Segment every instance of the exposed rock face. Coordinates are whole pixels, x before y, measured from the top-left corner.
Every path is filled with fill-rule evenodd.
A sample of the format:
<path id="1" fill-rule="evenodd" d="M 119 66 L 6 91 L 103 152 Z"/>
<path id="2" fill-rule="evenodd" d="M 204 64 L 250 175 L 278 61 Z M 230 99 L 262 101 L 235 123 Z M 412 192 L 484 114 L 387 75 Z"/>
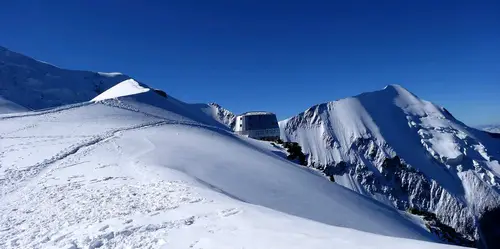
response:
<path id="1" fill-rule="evenodd" d="M 401 210 L 412 208 L 435 213 L 439 222 L 451 227 L 470 240 L 478 239 L 477 219 L 487 209 L 500 206 L 500 165 L 498 161 L 500 157 L 500 141 L 483 132 L 468 127 L 456 119 L 446 110 L 429 102 L 421 100 L 400 86 L 388 86 L 383 90 L 314 106 L 296 116 L 280 122 L 281 138 L 285 141 L 298 142 L 308 156 L 308 164 L 322 170 L 328 175 L 334 177 L 336 182 L 355 191 L 394 206 Z"/>
<path id="2" fill-rule="evenodd" d="M 224 124 L 233 130 L 235 125 L 236 118 L 234 114 L 228 110 L 216 103 L 209 103 L 208 105 L 212 107 L 213 109 L 213 116 L 220 122 Z"/>

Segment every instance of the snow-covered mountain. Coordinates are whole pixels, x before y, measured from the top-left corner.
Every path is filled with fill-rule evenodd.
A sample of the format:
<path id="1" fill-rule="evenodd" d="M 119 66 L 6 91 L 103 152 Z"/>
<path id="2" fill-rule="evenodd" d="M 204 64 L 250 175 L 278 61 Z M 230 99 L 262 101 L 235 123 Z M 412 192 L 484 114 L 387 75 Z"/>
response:
<path id="1" fill-rule="evenodd" d="M 89 101 L 38 111 L 0 115 L 0 133 L 2 149 L 0 155 L 0 248 L 7 248 L 210 248 L 368 248 L 442 248 L 450 246 L 430 242 L 437 240 L 418 219 L 333 183 L 319 174 L 284 159 L 284 152 L 271 144 L 237 136 L 195 104 L 187 104 L 170 96 L 164 97 L 145 85 L 128 78 Z"/>
<path id="2" fill-rule="evenodd" d="M 234 130 L 234 128 L 236 120 L 236 116 L 235 114 L 216 103 L 210 103 L 207 105 L 211 108 L 207 108 L 208 114 L 210 115 L 223 124 L 224 124 L 232 130 Z"/>
<path id="3" fill-rule="evenodd" d="M 479 129 L 489 132 L 496 133 L 500 133 L 500 124 L 496 124 L 498 125 L 486 125 L 478 127 Z"/>
<path id="4" fill-rule="evenodd" d="M 98 95 L 109 88 L 130 77 L 119 73 L 104 73 L 85 71 L 62 69 L 9 50 L 0 46 L 0 96 L 5 100 L 28 109 L 36 110 L 87 101 Z M 0 113 L 12 112 L 7 109 L 2 101 L 0 101 Z"/>
<path id="5" fill-rule="evenodd" d="M 307 248 L 447 248 L 452 246 L 435 243 L 440 240 L 426 229 L 427 224 L 417 215 L 405 213 L 331 182 L 321 174 L 288 161 L 284 149 L 271 143 L 241 137 L 229 132 L 235 116 L 216 104 L 188 104 L 121 74 L 107 74 L 62 69 L 1 48 L 0 57 L 0 248 Z"/>
<path id="6" fill-rule="evenodd" d="M 413 209 L 435 213 L 439 221 L 455 229 L 469 239 L 478 239 L 477 219 L 487 209 L 500 206 L 500 139 L 496 139 L 484 132 L 469 127 L 454 118 L 446 109 L 421 99 L 398 85 L 390 85 L 380 91 L 364 93 L 357 96 L 317 105 L 293 117 L 280 122 L 282 139 L 299 143 L 308 155 L 308 163 L 334 177 L 336 182 L 359 193 L 373 198 L 402 210 Z"/>

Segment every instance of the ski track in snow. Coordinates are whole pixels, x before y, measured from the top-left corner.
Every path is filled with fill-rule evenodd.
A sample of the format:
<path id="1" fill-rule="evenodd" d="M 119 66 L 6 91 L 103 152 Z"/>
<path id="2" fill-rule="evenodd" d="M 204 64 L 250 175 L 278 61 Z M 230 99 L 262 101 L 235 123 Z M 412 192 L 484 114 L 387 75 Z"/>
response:
<path id="1" fill-rule="evenodd" d="M 146 137 L 142 138 L 142 142 L 131 149 L 126 134 L 133 131 L 136 138 L 140 131 L 164 126 L 189 127 L 202 130 L 208 129 L 216 133 L 223 130 L 191 121 L 171 120 L 165 117 L 140 113 L 125 107 L 109 106 L 105 103 L 85 105 L 83 109 L 92 108 L 120 110 L 142 118 L 135 124 L 127 124 L 122 127 L 100 125 L 98 131 L 82 133 L 77 129 L 86 129 L 93 120 L 88 119 L 70 123 L 70 127 L 41 132 L 53 123 L 51 115 L 57 112 L 59 122 L 64 122 L 64 115 L 75 115 L 79 108 L 64 108 L 39 114 L 32 120 L 33 115 L 21 115 L 12 124 L 3 122 L 6 132 L 2 133 L 2 142 L 7 141 L 9 150 L 0 156 L 0 162 L 12 157 L 16 151 L 29 151 L 37 148 L 37 144 L 52 149 L 52 156 L 21 168 L 22 161 L 17 165 L 5 165 L 0 186 L 2 190 L 0 206 L 0 248 L 159 248 L 163 247 L 184 248 L 213 248 L 211 240 L 220 245 L 227 241 L 228 246 L 242 243 L 231 239 L 233 233 L 250 248 L 267 248 L 270 241 L 280 238 L 281 247 L 288 247 L 292 244 L 297 248 L 312 246 L 324 248 L 327 241 L 350 247 L 359 243 L 354 240 L 342 240 L 340 236 L 322 237 L 336 232 L 327 232 L 323 235 L 316 235 L 320 228 L 309 229 L 304 227 L 302 232 L 278 232 L 285 228 L 276 224 L 271 220 L 263 224 L 269 217 L 278 217 L 279 224 L 283 224 L 283 214 L 264 215 L 251 210 L 244 210 L 238 197 L 221 202 L 220 196 L 232 196 L 225 191 L 204 181 L 198 181 L 200 186 L 210 186 L 203 190 L 193 183 L 197 179 L 184 180 L 185 176 L 177 177 L 174 169 L 168 177 L 158 176 L 156 171 L 138 161 L 140 157 L 148 156 L 159 148 Z M 269 237 L 260 241 L 249 240 L 248 233 L 256 233 L 262 238 Z M 327 227 L 348 234 L 352 233 L 350 229 Z M 247 225 L 256 215 L 261 217 L 256 224 Z M 376 240 L 391 238 L 366 234 Z M 403 240 L 413 246 L 426 242 L 415 243 L 410 240 Z M 264 153 L 263 149 L 254 144 L 254 150 Z M 435 244 L 426 243 L 430 248 Z M 68 135 L 68 129 L 73 132 Z M 22 123 L 22 127 L 15 126 Z"/>
<path id="2" fill-rule="evenodd" d="M 161 118 L 160 121 L 152 121 L 128 127 L 110 130 L 98 135 L 87 137 L 56 153 L 51 157 L 35 164 L 19 170 L 8 168 L 0 180 L 1 193 L 0 198 L 10 198 L 8 203 L 13 204 L 1 206 L 0 248 L 43 248 L 53 246 L 57 248 L 97 248 L 104 245 L 108 248 L 121 247 L 142 247 L 161 246 L 165 241 L 154 239 L 158 237 L 165 237 L 171 229 L 179 229 L 193 224 L 196 220 L 211 217 L 227 217 L 239 213 L 238 209 L 234 208 L 203 212 L 196 216 L 168 219 L 157 224 L 153 222 L 146 224 L 134 221 L 134 216 L 145 215 L 155 218 L 182 205 L 194 205 L 199 202 L 209 202 L 200 196 L 182 181 L 158 181 L 147 184 L 128 185 L 127 177 L 111 176 L 90 179 L 84 183 L 84 175 L 71 175 L 61 184 L 45 184 L 51 181 L 64 179 L 51 178 L 53 172 L 83 164 L 79 159 L 90 153 L 97 145 L 111 141 L 124 132 L 164 125 L 183 125 L 204 127 L 205 125 Z M 53 139 L 62 140 L 69 138 L 64 136 L 7 136 L 10 134 L 35 128 L 37 124 L 30 124 L 21 128 L 2 134 L 1 139 L 16 139 L 17 143 L 4 148 L 12 150 L 25 146 L 30 146 L 34 139 L 49 141 Z M 87 105 L 78 105 L 41 112 L 7 117 L 18 118 L 51 114 Z M 31 186 L 28 179 L 40 177 L 42 186 Z M 96 230 L 95 234 L 78 234 L 81 227 Z M 29 194 L 15 195 L 12 193 L 19 190 Z M 121 153 L 121 149 L 113 142 L 117 153 Z M 118 183 L 102 185 L 110 180 Z M 109 224 L 118 228 L 111 231 Z M 30 143 L 23 143 L 24 139 L 30 139 Z M 129 111 L 136 111 L 124 107 L 120 107 Z M 139 194 L 141 198 L 130 198 Z M 100 166 L 101 170 L 107 166 Z M 202 208 L 206 210 L 206 204 Z M 144 152 L 149 150 L 145 147 Z"/>
<path id="3" fill-rule="evenodd" d="M 37 175 L 50 165 L 71 155 L 76 153 L 83 148 L 92 146 L 114 136 L 118 133 L 131 130 L 142 129 L 150 127 L 172 124 L 177 125 L 181 124 L 191 126 L 195 126 L 204 127 L 201 125 L 196 125 L 192 123 L 184 123 L 176 121 L 158 121 L 154 122 L 148 123 L 125 128 L 118 129 L 110 131 L 98 136 L 94 136 L 79 143 L 70 146 L 61 151 L 60 151 L 50 158 L 46 159 L 31 166 L 29 166 L 20 170 L 15 170 L 10 168 L 4 171 L 3 178 L 0 178 L 0 186 L 2 186 L 2 192 L 0 192 L 0 198 L 5 195 L 17 189 L 19 184 L 26 180 L 26 178 L 33 177 Z M 31 137 L 0 137 L 3 139 L 9 139 L 13 138 L 18 139 L 22 138 L 39 139 L 39 136 L 33 136 Z M 24 145 L 22 142 L 16 145 L 19 146 Z M 3 151 L 0 155 L 1 158 L 3 155 Z M 14 150 L 17 148 L 13 148 L 10 150 Z"/>

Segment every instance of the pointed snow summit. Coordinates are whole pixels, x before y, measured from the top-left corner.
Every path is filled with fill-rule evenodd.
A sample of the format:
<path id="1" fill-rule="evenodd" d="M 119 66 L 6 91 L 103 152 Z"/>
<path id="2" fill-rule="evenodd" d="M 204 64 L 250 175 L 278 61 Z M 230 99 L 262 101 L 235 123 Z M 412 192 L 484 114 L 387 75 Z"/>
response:
<path id="1" fill-rule="evenodd" d="M 458 121 L 445 109 L 430 102 L 421 99 L 399 85 L 389 85 L 382 90 L 364 93 L 356 96 L 314 106 L 296 116 L 279 122 L 283 140 L 298 142 L 309 156 L 309 164 L 334 177 L 336 182 L 353 190 L 404 210 L 410 207 L 435 213 L 440 221 L 454 228 L 468 238 L 473 239 L 478 237 L 477 221 L 483 211 L 500 205 L 500 163 L 500 141 L 483 132 L 469 127 Z"/>
<path id="2" fill-rule="evenodd" d="M 127 96 L 138 94 L 150 91 L 150 88 L 144 85 L 142 85 L 133 79 L 129 79 L 124 81 L 123 81 L 112 87 L 94 98 L 90 101 L 101 101 L 101 100 L 117 98 Z"/>

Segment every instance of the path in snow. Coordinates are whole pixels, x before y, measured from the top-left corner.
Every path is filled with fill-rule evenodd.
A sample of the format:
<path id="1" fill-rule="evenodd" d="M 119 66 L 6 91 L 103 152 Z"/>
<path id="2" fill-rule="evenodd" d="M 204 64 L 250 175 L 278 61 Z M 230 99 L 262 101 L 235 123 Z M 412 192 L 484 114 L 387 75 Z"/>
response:
<path id="1" fill-rule="evenodd" d="M 0 248 L 158 248 L 162 247 L 181 248 L 329 248 L 333 245 L 345 248 L 363 246 L 367 248 L 398 248 L 402 246 L 409 248 L 440 248 L 444 245 L 383 236 L 357 231 L 352 227 L 413 238 L 429 239 L 411 224 L 390 216 L 398 214 L 342 188 L 338 188 L 301 168 L 278 157 L 262 143 L 242 141 L 222 130 L 184 119 L 170 118 L 163 113 L 148 114 L 104 103 L 82 105 L 77 108 L 65 108 L 0 120 L 2 145 L 9 148 L 0 155 L 1 188 L 0 205 Z M 259 204 L 304 217 L 312 217 L 320 223 L 254 205 Z M 351 227 L 351 229 L 331 226 L 331 223 Z M 206 183 L 201 185 L 196 178 Z M 239 199 L 249 200 L 248 204 Z"/>

